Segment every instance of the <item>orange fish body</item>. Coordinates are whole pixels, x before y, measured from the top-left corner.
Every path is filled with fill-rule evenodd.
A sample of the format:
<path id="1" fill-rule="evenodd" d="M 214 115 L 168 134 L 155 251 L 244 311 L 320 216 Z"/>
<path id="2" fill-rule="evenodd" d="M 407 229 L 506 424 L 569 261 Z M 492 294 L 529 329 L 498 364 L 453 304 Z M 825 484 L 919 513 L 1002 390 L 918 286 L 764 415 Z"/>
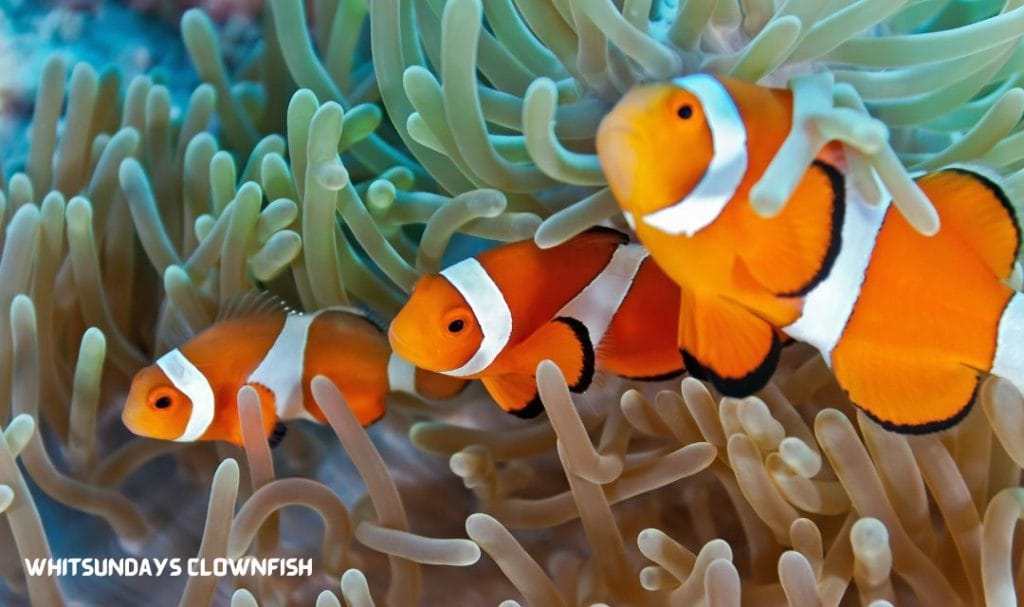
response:
<path id="1" fill-rule="evenodd" d="M 792 103 L 789 93 L 699 73 L 667 83 L 636 87 L 605 118 L 598 131 L 598 152 L 611 188 L 641 242 L 683 291 L 678 337 L 691 373 L 704 375 L 724 393 L 745 396 L 766 383 L 778 359 L 778 330 L 818 347 L 853 401 L 886 427 L 905 432 L 927 432 L 951 426 L 966 414 L 981 372 L 992 372 L 1024 386 L 1024 352 L 1019 351 L 1024 335 L 1024 300 L 1006 285 L 1018 253 L 1020 237 L 1011 206 L 996 180 L 971 169 L 944 169 L 917 179 L 937 209 L 943 228 L 931 238 L 919 234 L 888 203 L 872 207 L 846 178 L 843 151 L 837 144 L 826 147 L 805 174 L 787 205 L 775 217 L 763 218 L 749 204 L 749 189 L 759 180 L 790 130 Z"/>
<path id="2" fill-rule="evenodd" d="M 423 277 L 415 287 L 410 299 L 391 324 L 389 335 L 394 352 L 419 367 L 457 377 L 480 379 L 502 409 L 527 418 L 542 412 L 534 379 L 537 363 L 549 358 L 559 366 L 573 391 L 586 391 L 596 370 L 634 378 L 653 379 L 682 373 L 682 361 L 673 333 L 662 328 L 675 325 L 680 303 L 677 288 L 648 257 L 645 249 L 629 242 L 622 233 L 597 227 L 557 247 L 541 250 L 531 240 L 501 246 L 449 267 L 440 274 Z"/>
<path id="3" fill-rule="evenodd" d="M 275 443 L 284 435 L 279 423 L 299 418 L 325 424 L 325 417 L 310 393 L 310 382 L 317 374 L 329 377 L 337 386 L 364 427 L 384 416 L 386 394 L 392 389 L 415 389 L 431 397 L 449 396 L 460 389 L 450 377 L 439 380 L 394 359 L 381 330 L 356 309 L 332 308 L 309 314 L 294 314 L 258 300 L 253 310 L 232 312 L 176 350 L 172 350 L 135 375 L 122 417 L 128 429 L 142 436 L 183 442 L 218 440 L 242 445 L 236 393 L 245 385 L 252 386 L 260 396 L 265 434 Z"/>

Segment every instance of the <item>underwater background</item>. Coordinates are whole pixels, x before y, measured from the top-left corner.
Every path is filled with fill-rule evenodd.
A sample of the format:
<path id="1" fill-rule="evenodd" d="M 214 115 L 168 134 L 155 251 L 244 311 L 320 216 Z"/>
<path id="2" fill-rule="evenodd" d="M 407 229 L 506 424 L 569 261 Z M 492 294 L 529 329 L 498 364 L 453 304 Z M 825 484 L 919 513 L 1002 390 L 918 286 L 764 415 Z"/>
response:
<path id="1" fill-rule="evenodd" d="M 704 70 L 780 87 L 803 74 L 809 106 L 799 109 L 808 149 L 839 138 L 855 164 L 876 170 L 912 224 L 928 201 L 914 197 L 909 174 L 958 162 L 980 163 L 999 173 L 1012 201 L 1024 200 L 1024 1 L 1010 0 L 307 0 L 163 2 L 159 0 L 0 0 L 0 429 L 0 605 L 538 605 L 1014 605 L 1024 585 L 1023 539 L 1014 526 L 1024 511 L 1024 400 L 1007 382 L 987 380 L 964 422 L 942 434 L 910 437 L 889 433 L 854 409 L 817 353 L 802 345 L 788 347 L 775 377 L 755 398 L 724 399 L 693 378 L 653 385 L 606 377 L 584 396 L 570 395 L 559 373 L 538 376 L 546 416 L 528 422 L 503 414 L 476 384 L 453 401 L 431 402 L 393 395 L 385 419 L 363 431 L 336 395 L 325 397 L 331 425 L 293 423 L 280 447 L 171 443 L 132 436 L 120 422 L 121 409 L 133 372 L 213 321 L 222 302 L 254 288 L 269 289 L 301 311 L 357 302 L 386 323 L 398 310 L 418 277 L 500 242 L 527 239 L 551 247 L 598 223 L 627 229 L 593 152 L 600 117 L 634 84 Z M 315 575 L 301 578 L 27 577 L 22 557 L 240 557 L 246 554 L 313 557 Z M 809 159 L 795 155 L 780 161 L 799 172 Z"/>

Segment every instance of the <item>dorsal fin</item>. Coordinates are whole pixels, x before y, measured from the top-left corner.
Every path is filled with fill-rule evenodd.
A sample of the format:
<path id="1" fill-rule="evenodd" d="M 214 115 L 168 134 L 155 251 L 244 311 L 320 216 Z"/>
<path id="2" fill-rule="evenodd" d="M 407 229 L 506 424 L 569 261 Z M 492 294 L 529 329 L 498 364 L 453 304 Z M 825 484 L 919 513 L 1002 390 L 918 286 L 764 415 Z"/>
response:
<path id="1" fill-rule="evenodd" d="M 1021 235 L 1014 210 L 997 176 L 979 166 L 958 165 L 949 167 L 921 177 L 917 182 L 935 206 L 940 216 L 942 230 L 954 230 L 960 237 L 992 270 L 998 278 L 1005 280 L 1011 275 L 1014 263 L 1020 253 Z"/>
<path id="2" fill-rule="evenodd" d="M 160 341 L 157 345 L 157 350 L 156 354 L 161 355 L 168 351 L 179 347 L 191 340 L 195 335 L 207 327 L 190 327 L 186 321 L 178 314 L 170 313 L 170 307 L 165 305 L 162 309 L 160 315 Z"/>
<path id="3" fill-rule="evenodd" d="M 220 306 L 215 322 L 219 322 L 227 319 L 259 314 L 297 314 L 298 312 L 293 309 L 280 297 L 268 291 L 262 291 L 253 289 L 231 297 Z"/>
<path id="4" fill-rule="evenodd" d="M 595 225 L 582 232 L 579 237 L 606 238 L 617 241 L 621 245 L 629 244 L 630 240 L 629 235 L 617 229 L 611 227 L 599 225 Z"/>
<path id="5" fill-rule="evenodd" d="M 383 323 L 370 311 L 358 306 L 335 305 L 323 309 L 323 311 L 346 313 L 361 318 L 371 325 L 382 334 L 386 334 L 387 330 Z"/>

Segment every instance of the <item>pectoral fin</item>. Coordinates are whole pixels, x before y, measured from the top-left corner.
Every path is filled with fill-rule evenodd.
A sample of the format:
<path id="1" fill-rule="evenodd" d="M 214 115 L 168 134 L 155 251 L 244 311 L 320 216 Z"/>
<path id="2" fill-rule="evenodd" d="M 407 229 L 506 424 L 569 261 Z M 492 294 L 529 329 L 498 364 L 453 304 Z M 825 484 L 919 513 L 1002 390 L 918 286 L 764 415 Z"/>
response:
<path id="1" fill-rule="evenodd" d="M 584 392 L 592 382 L 595 371 L 595 349 L 591 341 L 586 326 L 578 320 L 568 317 L 559 317 L 538 330 L 523 346 L 534 349 L 541 354 L 536 361 L 548 359 L 553 361 L 562 372 L 571 391 L 579 393 Z M 530 369 L 535 371 L 536 363 Z"/>
<path id="2" fill-rule="evenodd" d="M 511 368 L 505 374 L 486 376 L 481 380 L 491 395 L 503 410 L 525 418 L 534 417 L 544 410 L 537 394 L 535 372 L 537 365 L 544 360 L 550 360 L 556 364 L 563 374 L 571 390 L 578 393 L 585 391 L 593 381 L 595 370 L 595 353 L 589 338 L 589 332 L 582 322 L 570 317 L 559 317 L 543 326 L 516 348 Z"/>
<path id="3" fill-rule="evenodd" d="M 592 382 L 595 371 L 595 351 L 590 339 L 588 330 L 582 322 L 570 317 L 559 317 L 543 326 L 516 348 L 513 368 L 514 372 L 533 377 L 537 366 L 542 360 L 550 360 L 558 366 L 571 390 L 578 393 L 584 392 Z"/>
<path id="4" fill-rule="evenodd" d="M 743 260 L 757 282 L 773 294 L 788 297 L 798 297 L 806 294 L 829 274 L 840 250 L 845 209 L 845 182 L 842 174 L 835 166 L 817 159 L 807 171 L 783 212 L 769 219 L 749 214 L 751 238 L 743 246 Z"/>
<path id="5" fill-rule="evenodd" d="M 441 374 L 421 369 L 415 368 L 415 386 L 417 393 L 429 399 L 440 400 L 452 398 L 462 392 L 470 382 L 464 379 Z"/>

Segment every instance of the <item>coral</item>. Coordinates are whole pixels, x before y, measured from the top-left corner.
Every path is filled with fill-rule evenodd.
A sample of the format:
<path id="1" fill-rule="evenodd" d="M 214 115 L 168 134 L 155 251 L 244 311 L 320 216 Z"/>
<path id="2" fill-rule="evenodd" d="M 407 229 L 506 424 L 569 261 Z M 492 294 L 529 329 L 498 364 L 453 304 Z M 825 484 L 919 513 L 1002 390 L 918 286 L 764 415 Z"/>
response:
<path id="1" fill-rule="evenodd" d="M 854 410 L 817 355 L 800 345 L 788 348 L 776 378 L 754 398 L 720 400 L 696 379 L 653 387 L 608 378 L 584 397 L 571 396 L 556 368 L 542 362 L 537 383 L 547 416 L 531 422 L 504 418 L 477 387 L 445 405 L 394 395 L 386 421 L 364 432 L 331 382 L 318 377 L 311 386 L 330 428 L 296 424 L 273 454 L 262 438 L 258 394 L 247 387 L 238 394 L 245 448 L 160 442 L 128 436 L 117 418 L 132 372 L 214 320 L 222 302 L 255 287 L 270 289 L 301 310 L 358 302 L 386 321 L 419 276 L 471 247 L 532 237 L 549 247 L 601 221 L 621 222 L 593 154 L 593 134 L 604 111 L 633 83 L 704 69 L 794 89 L 795 127 L 752 198 L 761 213 L 776 213 L 817 150 L 833 138 L 847 147 L 853 180 L 886 186 L 915 227 L 936 230 L 937 218 L 908 173 L 954 162 L 978 162 L 1000 173 L 1014 198 L 1024 197 L 1022 4 L 1018 2 L 687 0 L 671 2 L 584 0 L 313 0 L 269 0 L 260 41 L 239 65 L 225 56 L 214 21 L 195 9 L 182 16 L 181 34 L 202 84 L 177 108 L 168 82 L 141 76 L 122 85 L 119 73 L 51 59 L 42 70 L 24 165 L 2 181 L 3 237 L 0 259 L 0 395 L 0 523 L 0 603 L 60 605 L 81 594 L 98 604 L 133 604 L 141 593 L 179 604 L 288 605 L 532 604 L 536 605 L 845 604 L 1014 604 L 1020 575 L 1014 525 L 1023 512 L 1024 399 L 1000 381 L 985 382 L 974 411 L 956 429 L 938 436 L 904 437 L 886 432 Z M 315 574 L 307 578 L 158 578 L 137 583 L 25 576 L 20 559 L 79 553 L 88 536 L 91 555 L 315 556 Z"/>

